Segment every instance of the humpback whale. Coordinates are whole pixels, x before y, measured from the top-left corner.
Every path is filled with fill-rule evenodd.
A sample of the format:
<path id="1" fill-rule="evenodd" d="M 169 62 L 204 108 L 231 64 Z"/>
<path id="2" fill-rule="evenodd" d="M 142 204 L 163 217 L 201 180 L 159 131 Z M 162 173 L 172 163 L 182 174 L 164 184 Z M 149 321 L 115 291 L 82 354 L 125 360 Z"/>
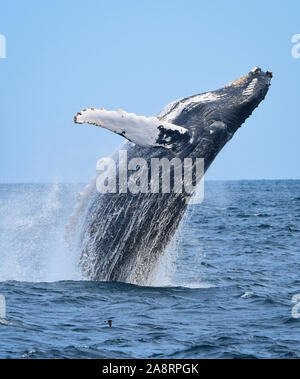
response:
<path id="1" fill-rule="evenodd" d="M 204 173 L 207 170 L 219 152 L 257 107 L 267 94 L 273 75 L 269 70 L 265 72 L 256 66 L 249 73 L 218 90 L 188 97 L 177 100 L 168 105 L 155 117 L 138 116 L 121 110 L 113 111 L 93 108 L 85 109 L 75 115 L 74 121 L 79 124 L 87 123 L 99 126 L 121 135 L 128 141 L 121 147 L 127 151 L 128 159 L 138 157 L 149 161 L 153 158 L 166 158 L 170 160 L 174 158 L 204 158 Z M 121 193 L 99 193 L 95 189 L 87 204 L 80 232 L 79 247 L 81 253 L 80 264 L 83 274 L 91 280 L 106 281 L 118 281 L 139 284 L 149 284 L 152 273 L 173 237 L 188 206 L 192 194 L 185 192 L 153 193 L 149 191 L 145 193 Z"/>

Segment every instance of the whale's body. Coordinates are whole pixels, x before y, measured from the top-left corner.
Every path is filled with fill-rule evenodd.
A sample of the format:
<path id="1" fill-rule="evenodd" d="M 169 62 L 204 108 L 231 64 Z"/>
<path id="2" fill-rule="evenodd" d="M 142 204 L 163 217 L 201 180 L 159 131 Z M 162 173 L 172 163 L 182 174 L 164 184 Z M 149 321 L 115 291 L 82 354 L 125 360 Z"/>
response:
<path id="1" fill-rule="evenodd" d="M 142 284 L 149 282 L 152 272 L 172 238 L 187 208 L 190 198 L 188 193 L 176 193 L 171 191 L 171 193 L 116 193 L 94 194 L 88 206 L 80 236 L 81 266 L 84 273 L 89 279 L 105 281 L 118 281 Z M 122 128 L 117 115 L 100 110 L 85 110 L 75 116 L 75 121 L 79 123 L 87 122 L 103 126 L 130 139 L 122 148 L 127 150 L 128 159 L 140 157 L 150 162 L 151 158 L 166 158 L 170 160 L 176 157 L 204 158 L 204 167 L 206 171 L 218 153 L 264 98 L 270 85 L 272 74 L 255 68 L 247 75 L 219 90 L 175 101 L 162 110 L 158 118 L 163 124 L 164 131 L 170 131 L 166 140 L 153 120 L 149 120 L 149 129 L 152 133 L 144 144 L 142 135 L 147 136 L 147 120 L 141 120 L 146 125 L 140 136 L 127 124 Z M 139 119 L 130 119 L 130 126 L 137 122 L 137 129 L 139 133 Z"/>

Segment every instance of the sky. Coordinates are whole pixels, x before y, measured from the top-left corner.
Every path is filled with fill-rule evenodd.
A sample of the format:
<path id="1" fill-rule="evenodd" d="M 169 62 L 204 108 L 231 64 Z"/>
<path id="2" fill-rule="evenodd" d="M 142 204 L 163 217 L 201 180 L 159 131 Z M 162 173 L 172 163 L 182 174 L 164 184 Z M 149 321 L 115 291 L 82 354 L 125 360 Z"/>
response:
<path id="1" fill-rule="evenodd" d="M 83 108 L 93 106 L 113 110 L 119 108 L 141 115 L 154 116 L 168 103 L 179 98 L 217 89 L 248 72 L 255 66 L 275 72 L 272 85 L 266 99 L 220 153 L 206 175 L 206 179 L 217 180 L 260 179 L 299 179 L 300 129 L 299 121 L 300 77 L 300 60 L 292 57 L 292 36 L 300 33 L 300 2 L 296 0 L 277 1 L 197 0 L 98 0 L 6 1 L 0 0 L 0 33 L 6 39 L 6 59 L 0 59 L 0 182 L 89 182 L 94 173 L 99 158 L 109 156 L 119 146 L 123 138 L 104 129 L 72 123 L 74 114 Z"/>

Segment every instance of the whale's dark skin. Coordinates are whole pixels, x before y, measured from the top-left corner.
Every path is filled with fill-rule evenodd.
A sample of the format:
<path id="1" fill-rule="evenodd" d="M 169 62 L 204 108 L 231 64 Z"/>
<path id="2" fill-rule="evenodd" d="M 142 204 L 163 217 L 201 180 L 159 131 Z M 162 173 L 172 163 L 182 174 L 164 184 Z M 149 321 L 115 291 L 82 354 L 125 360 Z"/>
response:
<path id="1" fill-rule="evenodd" d="M 150 193 L 133 195 L 129 192 L 125 194 L 95 194 L 89 206 L 80 239 L 81 257 L 81 266 L 86 276 L 92 280 L 129 282 L 139 284 L 147 284 L 152 272 L 172 238 L 186 210 L 190 197 L 187 193 L 154 194 Z M 265 97 L 268 91 L 273 73 L 255 68 L 247 75 L 217 91 L 176 101 L 166 109 L 160 113 L 160 117 L 189 130 L 191 137 L 190 141 L 183 139 L 182 143 L 176 143 L 176 148 L 172 150 L 161 147 L 143 147 L 127 142 L 126 147 L 129 160 L 134 157 L 141 157 L 149 161 L 152 157 L 172 159 L 177 156 L 181 157 L 204 158 L 205 172 L 222 148 L 227 143 Z"/>

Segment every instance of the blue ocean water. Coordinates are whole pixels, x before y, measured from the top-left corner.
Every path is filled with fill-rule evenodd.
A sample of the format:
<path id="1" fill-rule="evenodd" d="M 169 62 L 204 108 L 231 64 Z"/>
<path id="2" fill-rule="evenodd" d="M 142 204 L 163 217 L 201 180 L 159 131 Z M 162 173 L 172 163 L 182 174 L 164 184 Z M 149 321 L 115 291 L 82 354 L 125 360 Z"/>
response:
<path id="1" fill-rule="evenodd" d="M 191 206 L 177 236 L 177 244 L 172 244 L 151 288 L 119 283 L 90 282 L 82 280 L 77 267 L 78 253 L 67 249 L 64 239 L 64 230 L 75 203 L 75 196 L 83 188 L 81 184 L 29 185 L 14 184 L 0 186 L 0 293 L 6 297 L 6 318 L 0 320 L 0 358 L 295 358 L 300 357 L 300 319 L 292 317 L 292 297 L 300 291 L 300 181 L 239 181 L 235 182 L 209 182 L 205 184 L 205 201 L 200 205 Z M 109 318 L 113 323 L 111 329 L 106 323 Z"/>

